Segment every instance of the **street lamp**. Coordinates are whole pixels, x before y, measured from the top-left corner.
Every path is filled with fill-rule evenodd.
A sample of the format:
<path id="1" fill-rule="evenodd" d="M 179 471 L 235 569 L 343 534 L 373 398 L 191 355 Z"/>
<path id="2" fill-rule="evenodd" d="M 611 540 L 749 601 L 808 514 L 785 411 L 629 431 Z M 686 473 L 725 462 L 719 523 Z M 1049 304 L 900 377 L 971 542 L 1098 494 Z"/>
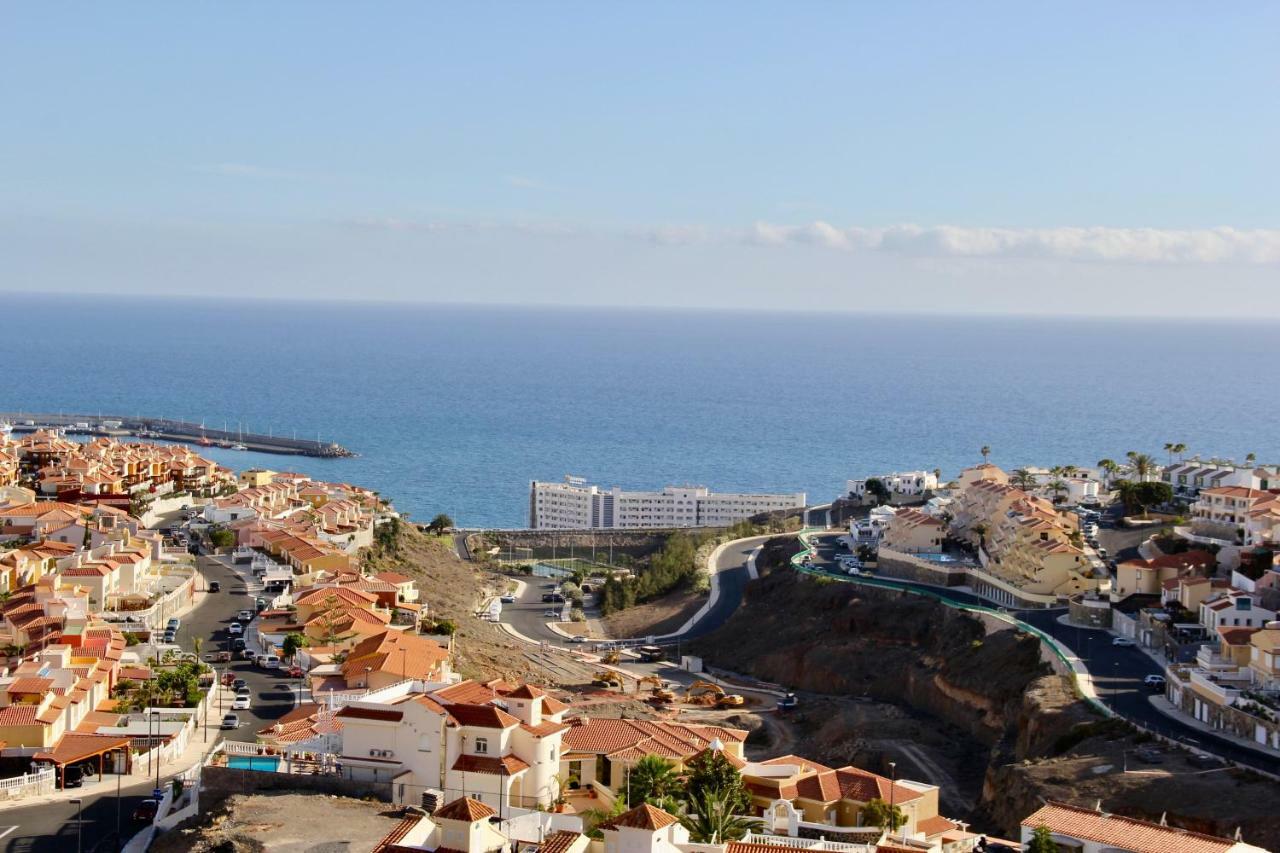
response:
<path id="1" fill-rule="evenodd" d="M 889 821 L 890 823 L 889 834 L 891 838 L 892 836 L 896 821 L 895 814 L 896 762 L 890 760 L 889 765 L 891 773 L 890 800 Z"/>
<path id="2" fill-rule="evenodd" d="M 82 836 L 81 822 L 82 814 L 82 798 L 74 798 L 68 801 L 75 805 L 77 810 L 76 822 L 77 832 L 77 843 L 76 847 L 77 853 L 82 853 Z"/>

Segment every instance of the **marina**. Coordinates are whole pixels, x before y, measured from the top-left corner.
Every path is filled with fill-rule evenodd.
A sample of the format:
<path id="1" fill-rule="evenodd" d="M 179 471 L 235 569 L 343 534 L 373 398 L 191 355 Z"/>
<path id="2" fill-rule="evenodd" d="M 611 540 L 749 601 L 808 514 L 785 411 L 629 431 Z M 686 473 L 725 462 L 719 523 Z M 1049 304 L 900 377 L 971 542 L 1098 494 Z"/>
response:
<path id="1" fill-rule="evenodd" d="M 240 429 L 210 428 L 201 423 L 169 419 L 136 416 L 32 413 L 28 412 L 0 412 L 0 430 L 7 432 L 28 433 L 43 429 L 54 429 L 73 434 L 119 438 L 131 437 L 183 442 L 206 447 L 220 447 L 233 450 L 332 458 L 351 457 L 357 455 L 338 443 L 269 434 L 246 432 Z"/>

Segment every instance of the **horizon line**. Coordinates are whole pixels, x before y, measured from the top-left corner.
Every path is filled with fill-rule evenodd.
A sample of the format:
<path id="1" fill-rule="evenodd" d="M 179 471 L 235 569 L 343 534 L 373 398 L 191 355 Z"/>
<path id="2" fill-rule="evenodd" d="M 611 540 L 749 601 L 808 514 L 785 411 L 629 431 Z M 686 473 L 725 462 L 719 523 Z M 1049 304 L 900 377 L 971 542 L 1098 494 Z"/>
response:
<path id="1" fill-rule="evenodd" d="M 860 310 L 846 307 L 780 306 L 665 305 L 647 304 L 477 301 L 399 298 L 389 297 L 310 297 L 294 295 L 277 295 L 116 292 L 88 290 L 49 291 L 0 288 L 0 293 L 8 296 L 53 298 L 82 297 L 179 302 L 183 301 L 237 303 L 282 303 L 294 305 L 447 308 L 592 311 L 615 312 L 643 310 L 659 313 L 780 314 L 809 316 L 898 317 L 945 319 L 1067 320 L 1242 324 L 1262 325 L 1280 322 L 1280 315 L 1216 315 L 1207 317 L 1194 314 L 1095 314 L 1080 312 L 1043 312 L 957 311 L 949 312 L 888 309 Z"/>

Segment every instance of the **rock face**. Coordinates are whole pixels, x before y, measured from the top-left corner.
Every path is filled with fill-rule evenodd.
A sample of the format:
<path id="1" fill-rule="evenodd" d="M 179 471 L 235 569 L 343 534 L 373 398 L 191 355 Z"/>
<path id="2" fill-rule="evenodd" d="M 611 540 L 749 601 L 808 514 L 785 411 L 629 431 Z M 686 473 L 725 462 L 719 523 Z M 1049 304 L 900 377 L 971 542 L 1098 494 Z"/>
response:
<path id="1" fill-rule="evenodd" d="M 1038 640 L 1008 628 L 990 633 L 983 623 L 958 611 L 919 597 L 801 576 L 784 570 L 773 572 L 747 586 L 745 605 L 721 631 L 694 643 L 694 651 L 713 664 L 805 691 L 869 698 L 902 706 L 955 729 L 954 736 L 970 739 L 974 760 L 1006 762 L 1042 757 L 1073 725 L 1090 718 L 1064 678 L 1052 674 L 1041 660 Z M 988 828 L 1007 831 L 1005 824 L 992 822 Z M 976 813 L 990 814 L 981 802 Z"/>

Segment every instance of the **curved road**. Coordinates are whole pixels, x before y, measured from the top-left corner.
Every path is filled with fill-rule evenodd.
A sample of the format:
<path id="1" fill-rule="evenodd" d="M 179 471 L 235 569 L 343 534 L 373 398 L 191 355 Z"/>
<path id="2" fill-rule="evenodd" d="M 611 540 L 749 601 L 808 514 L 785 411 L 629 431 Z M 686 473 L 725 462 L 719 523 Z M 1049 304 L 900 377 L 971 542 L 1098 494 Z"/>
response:
<path id="1" fill-rule="evenodd" d="M 712 567 L 718 578 L 719 593 L 713 606 L 698 622 L 683 633 L 663 636 L 659 643 L 671 644 L 701 637 L 718 629 L 735 613 L 741 603 L 744 590 L 749 579 L 747 563 L 752 552 L 772 536 L 766 535 L 737 540 L 726 544 L 719 552 Z M 556 619 L 544 614 L 559 605 L 543 603 L 540 596 L 560 586 L 557 582 L 549 578 L 531 578 L 514 604 L 508 604 L 503 607 L 499 620 L 508 624 L 526 638 L 540 642 L 567 647 L 574 645 L 564 636 L 550 629 L 547 623 Z"/>
<path id="2" fill-rule="evenodd" d="M 1142 681 L 1146 675 L 1161 673 L 1160 666 L 1135 646 L 1112 646 L 1113 635 L 1107 631 L 1064 625 L 1056 620 L 1065 613 L 1065 608 L 1007 611 L 1018 619 L 1048 634 L 1084 661 L 1101 701 L 1122 717 L 1139 723 L 1148 730 L 1180 742 L 1196 750 L 1212 753 L 1236 763 L 1274 774 L 1280 773 L 1280 761 L 1184 723 L 1160 712 L 1148 701 L 1151 694 Z M 823 549 L 818 550 L 813 569 L 840 580 L 876 586 L 923 592 L 960 605 L 993 608 L 991 603 L 971 593 L 884 577 L 865 579 L 851 577 L 839 571 Z"/>

